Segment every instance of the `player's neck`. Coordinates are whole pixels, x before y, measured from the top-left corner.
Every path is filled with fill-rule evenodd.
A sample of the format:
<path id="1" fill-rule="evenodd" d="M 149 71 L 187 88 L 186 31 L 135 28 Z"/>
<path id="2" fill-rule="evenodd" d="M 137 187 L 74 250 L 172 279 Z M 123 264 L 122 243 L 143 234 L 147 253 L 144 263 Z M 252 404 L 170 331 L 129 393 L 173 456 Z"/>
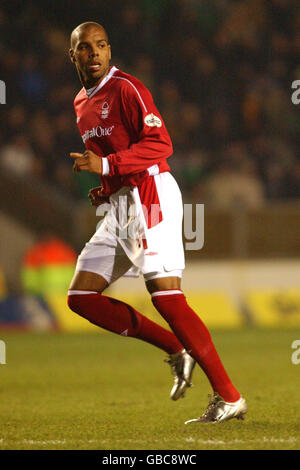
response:
<path id="1" fill-rule="evenodd" d="M 107 70 L 102 76 L 95 80 L 87 80 L 85 81 L 82 77 L 81 82 L 82 84 L 85 89 L 87 90 L 95 88 L 103 81 L 108 74 L 111 68 L 111 66 L 109 66 Z"/>

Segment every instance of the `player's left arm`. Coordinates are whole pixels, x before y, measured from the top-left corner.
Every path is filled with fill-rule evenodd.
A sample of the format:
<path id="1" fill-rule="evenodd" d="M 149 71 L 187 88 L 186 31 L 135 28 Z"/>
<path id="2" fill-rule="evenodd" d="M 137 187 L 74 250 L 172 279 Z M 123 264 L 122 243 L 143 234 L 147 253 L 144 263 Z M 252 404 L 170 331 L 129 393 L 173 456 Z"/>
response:
<path id="1" fill-rule="evenodd" d="M 124 118 L 127 123 L 129 129 L 138 135 L 137 141 L 128 148 L 107 156 L 109 167 L 109 175 L 120 174 L 118 175 L 135 174 L 145 170 L 163 159 L 165 159 L 172 155 L 173 151 L 172 143 L 169 135 L 162 118 L 157 109 L 153 101 L 152 95 L 142 83 L 137 80 L 132 84 L 127 84 L 122 88 L 121 97 L 121 102 L 124 112 Z"/>

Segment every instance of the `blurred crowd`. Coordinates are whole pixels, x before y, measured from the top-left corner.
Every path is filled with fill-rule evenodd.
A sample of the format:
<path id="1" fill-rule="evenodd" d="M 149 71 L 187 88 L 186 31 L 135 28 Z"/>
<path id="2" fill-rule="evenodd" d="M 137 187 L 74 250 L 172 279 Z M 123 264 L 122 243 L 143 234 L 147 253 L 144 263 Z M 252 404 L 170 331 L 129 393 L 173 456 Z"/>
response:
<path id="1" fill-rule="evenodd" d="M 233 204 L 256 208 L 267 200 L 300 198 L 300 105 L 291 104 L 292 82 L 300 78 L 300 17 L 299 0 L 113 0 L 105 5 L 96 0 L 73 2 L 55 2 L 47 0 L 42 2 L 5 0 L 0 5 L 0 24 L 2 39 L 0 46 L 1 61 L 0 78 L 7 84 L 7 105 L 1 107 L 0 146 L 0 167 L 23 178 L 38 178 L 52 184 L 60 193 L 73 198 L 84 199 L 90 187 L 98 185 L 97 176 L 88 174 L 73 175 L 68 157 L 69 151 L 82 151 L 83 144 L 77 131 L 72 102 L 80 87 L 75 68 L 68 59 L 69 34 L 77 24 L 89 20 L 100 22 L 108 31 L 112 48 L 113 64 L 142 80 L 152 93 L 173 140 L 174 156 L 169 159 L 171 168 L 183 191 L 185 198 L 226 207 Z"/>

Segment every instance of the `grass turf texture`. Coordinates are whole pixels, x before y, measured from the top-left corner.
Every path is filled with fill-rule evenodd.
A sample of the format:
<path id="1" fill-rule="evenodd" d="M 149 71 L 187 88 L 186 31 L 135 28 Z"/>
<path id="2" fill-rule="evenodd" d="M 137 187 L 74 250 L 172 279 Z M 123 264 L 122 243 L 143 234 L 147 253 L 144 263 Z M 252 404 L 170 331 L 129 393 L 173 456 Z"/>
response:
<path id="1" fill-rule="evenodd" d="M 233 331 L 213 331 L 212 336 L 230 376 L 247 399 L 250 408 L 245 422 L 235 420 L 219 424 L 197 424 L 184 425 L 185 420 L 199 416 L 207 406 L 210 389 L 207 379 L 200 369 L 196 368 L 193 381 L 195 385 L 193 389 L 188 390 L 186 398 L 173 403 L 168 397 L 172 383 L 169 366 L 163 363 L 164 353 L 140 341 L 111 334 L 8 334 L 0 333 L 0 338 L 6 342 L 7 354 L 7 365 L 0 365 L 0 414 L 1 418 L 0 449 L 150 449 L 300 449 L 299 401 L 300 365 L 293 365 L 291 361 L 291 341 L 300 338 L 300 330 L 269 330 L 246 329 Z"/>

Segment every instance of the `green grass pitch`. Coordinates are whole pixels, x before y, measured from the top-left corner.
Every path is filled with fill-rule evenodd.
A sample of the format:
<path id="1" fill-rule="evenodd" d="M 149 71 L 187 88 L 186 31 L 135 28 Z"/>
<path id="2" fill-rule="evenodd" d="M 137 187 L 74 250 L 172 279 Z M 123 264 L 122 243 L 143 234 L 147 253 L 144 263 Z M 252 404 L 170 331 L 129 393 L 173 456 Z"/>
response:
<path id="1" fill-rule="evenodd" d="M 208 404 L 209 383 L 198 366 L 194 374 L 194 387 L 188 391 L 186 398 L 173 402 L 168 398 L 173 380 L 168 365 L 163 362 L 165 355 L 157 349 L 140 341 L 111 334 L 42 334 L 0 333 L 0 338 L 6 342 L 6 365 L 0 365 L 0 449 L 132 449 L 157 450 L 202 449 L 300 449 L 300 402 L 299 398 L 300 382 L 300 365 L 294 365 L 291 360 L 293 340 L 300 339 L 300 330 L 277 330 L 243 329 L 232 331 L 212 331 L 213 338 L 227 371 L 248 402 L 249 410 L 245 422 L 235 420 L 219 424 L 197 424 L 184 425 L 185 420 L 199 416 Z"/>

